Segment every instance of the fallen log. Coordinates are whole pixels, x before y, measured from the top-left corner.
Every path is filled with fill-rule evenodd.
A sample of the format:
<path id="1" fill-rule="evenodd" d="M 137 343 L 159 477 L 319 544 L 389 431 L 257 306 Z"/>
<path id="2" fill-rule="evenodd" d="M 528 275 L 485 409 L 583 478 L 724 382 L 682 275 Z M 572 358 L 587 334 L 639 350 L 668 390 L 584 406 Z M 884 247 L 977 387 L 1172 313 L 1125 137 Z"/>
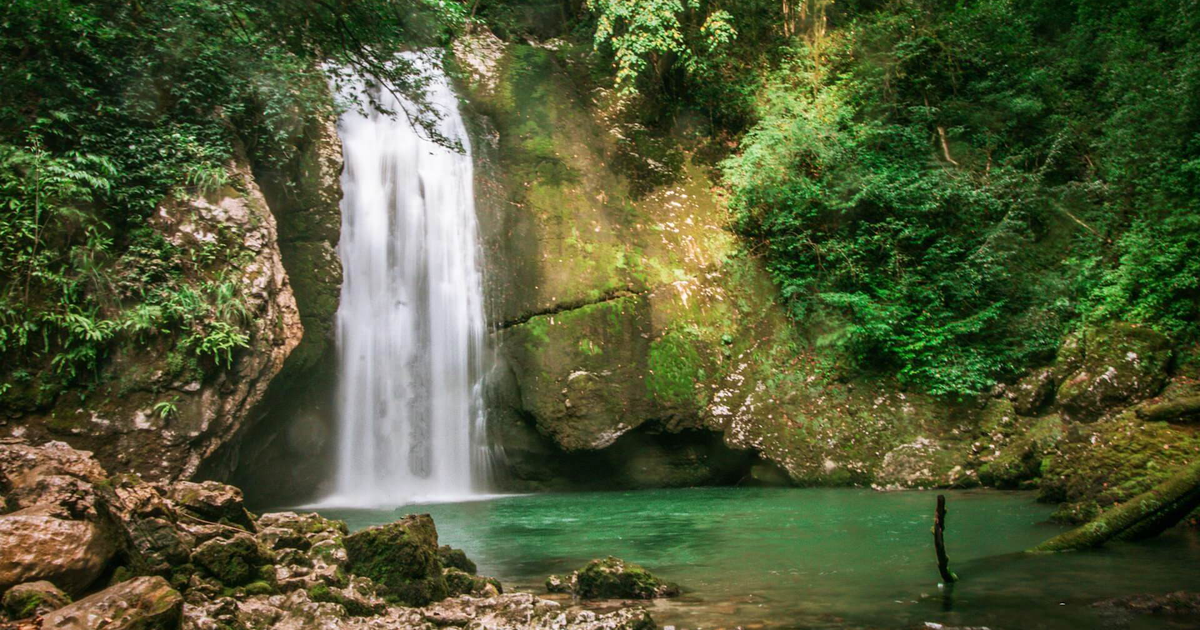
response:
<path id="1" fill-rule="evenodd" d="M 1033 553 L 1044 553 L 1088 549 L 1098 547 L 1112 540 L 1135 541 L 1155 536 L 1178 523 L 1200 505 L 1200 458 L 1175 475 L 1154 488 L 1104 512 L 1091 522 L 1052 538 L 1029 550 Z"/>
<path id="2" fill-rule="evenodd" d="M 1171 421 L 1200 419 L 1200 396 L 1192 396 L 1144 406 L 1136 410 L 1136 414 L 1140 419 L 1148 421 Z"/>

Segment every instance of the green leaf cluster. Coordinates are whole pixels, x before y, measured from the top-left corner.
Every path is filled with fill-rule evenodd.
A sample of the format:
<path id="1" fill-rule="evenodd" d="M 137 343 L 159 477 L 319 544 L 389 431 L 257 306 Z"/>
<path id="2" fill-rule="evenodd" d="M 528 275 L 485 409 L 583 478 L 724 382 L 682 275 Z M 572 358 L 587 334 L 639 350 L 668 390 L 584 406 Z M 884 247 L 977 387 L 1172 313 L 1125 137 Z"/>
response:
<path id="1" fill-rule="evenodd" d="M 819 35 L 797 35 L 777 57 L 757 98 L 757 122 L 723 166 L 738 229 L 766 261 L 794 318 L 850 373 L 889 372 L 923 390 L 947 394 L 975 394 L 1051 355 L 1066 329 L 1085 321 L 1121 319 L 1149 325 L 1194 344 L 1200 326 L 1200 70 L 1200 8 L 1184 0 L 1110 1 L 985 0 L 967 3 L 935 0 L 841 3 Z"/>

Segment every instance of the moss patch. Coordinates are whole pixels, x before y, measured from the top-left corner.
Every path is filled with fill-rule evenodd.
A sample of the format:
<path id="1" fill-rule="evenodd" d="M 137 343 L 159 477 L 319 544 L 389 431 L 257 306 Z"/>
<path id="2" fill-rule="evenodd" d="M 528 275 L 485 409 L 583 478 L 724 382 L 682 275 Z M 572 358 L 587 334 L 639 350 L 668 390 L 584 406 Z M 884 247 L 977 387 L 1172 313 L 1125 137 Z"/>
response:
<path id="1" fill-rule="evenodd" d="M 438 554 L 437 533 L 430 515 L 410 515 L 396 522 L 363 530 L 346 537 L 345 545 L 349 561 L 348 570 L 353 574 L 369 578 L 381 587 L 381 593 L 386 600 L 413 606 L 421 606 L 446 598 L 448 591 Z"/>

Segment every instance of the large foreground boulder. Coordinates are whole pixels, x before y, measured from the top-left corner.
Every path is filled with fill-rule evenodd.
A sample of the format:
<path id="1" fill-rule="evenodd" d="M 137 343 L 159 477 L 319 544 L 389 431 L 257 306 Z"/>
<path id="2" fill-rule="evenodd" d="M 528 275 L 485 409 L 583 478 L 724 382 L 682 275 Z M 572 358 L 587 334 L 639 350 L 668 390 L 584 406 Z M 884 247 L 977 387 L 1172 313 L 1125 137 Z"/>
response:
<path id="1" fill-rule="evenodd" d="M 379 585 L 388 600 L 414 606 L 422 606 L 448 597 L 448 590 L 440 562 L 437 534 L 432 518 L 428 514 L 411 515 L 390 524 L 368 528 L 346 537 L 345 546 L 349 562 L 348 568 L 351 573 L 369 578 Z"/>
<path id="2" fill-rule="evenodd" d="M 152 576 L 135 578 L 108 588 L 44 616 L 42 628 L 48 630 L 165 630 L 178 627 L 184 598 L 161 577 Z"/>
<path id="3" fill-rule="evenodd" d="M 111 541 L 95 523 L 84 521 L 68 521 L 49 515 L 35 507 L 0 517 L 0 592 L 22 583 L 41 580 L 46 580 L 71 594 L 83 593 L 101 574 L 116 551 Z"/>
<path id="4" fill-rule="evenodd" d="M 550 576 L 547 580 L 547 589 L 553 592 L 569 592 L 582 599 L 648 599 L 678 596 L 681 590 L 677 584 L 664 581 L 653 575 L 642 566 L 610 556 L 606 558 L 593 560 L 570 576 Z"/>

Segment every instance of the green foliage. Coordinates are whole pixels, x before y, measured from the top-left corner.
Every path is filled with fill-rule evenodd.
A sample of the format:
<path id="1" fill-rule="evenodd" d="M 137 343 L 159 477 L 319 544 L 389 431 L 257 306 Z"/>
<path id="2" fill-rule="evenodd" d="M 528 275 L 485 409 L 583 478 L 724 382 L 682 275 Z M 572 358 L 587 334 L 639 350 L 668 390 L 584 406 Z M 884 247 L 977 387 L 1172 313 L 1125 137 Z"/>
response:
<path id="1" fill-rule="evenodd" d="M 667 58 L 673 57 L 690 73 L 699 73 L 705 69 L 711 56 L 719 53 L 722 48 L 736 38 L 737 33 L 732 24 L 732 17 L 727 11 L 719 9 L 705 10 L 699 0 L 651 0 L 632 2 L 625 0 L 588 0 L 588 7 L 599 16 L 594 38 L 596 47 L 609 46 L 613 52 L 617 86 L 624 91 L 634 93 L 636 80 L 649 71 L 660 72 Z"/>
<path id="2" fill-rule="evenodd" d="M 164 420 L 178 415 L 178 398 L 176 397 L 169 401 L 161 401 L 154 406 L 153 410 Z"/>
<path id="3" fill-rule="evenodd" d="M 922 1 L 849 4 L 821 36 L 797 37 L 759 94 L 758 123 L 744 138 L 741 153 L 723 165 L 738 228 L 763 253 L 794 318 L 803 326 L 820 332 L 854 370 L 894 371 L 904 380 L 934 393 L 977 393 L 1052 352 L 1066 328 L 1081 320 L 1123 319 L 1148 324 L 1184 340 L 1198 337 L 1197 240 L 1200 236 L 1200 132 L 1200 14 L 1176 0 L 1137 2 L 1003 0 L 963 3 Z"/>
<path id="4" fill-rule="evenodd" d="M 440 43 L 467 18 L 464 5 L 430 0 L 166 0 L 146 3 L 111 0 L 13 0 L 0 15 L 0 291 L 0 352 L 4 399 L 19 392 L 25 407 L 49 404 L 60 389 L 93 381 L 116 343 L 153 343 L 156 336 L 176 336 L 188 352 L 212 366 L 231 364 L 236 349 L 247 346 L 249 320 L 235 273 L 218 277 L 216 268 L 236 269 L 240 261 L 227 259 L 236 239 L 226 238 L 182 252 L 148 227 L 148 219 L 165 197 L 229 194 L 238 186 L 227 167 L 235 158 L 269 170 L 288 162 L 309 122 L 336 111 L 327 83 L 344 84 L 356 73 L 371 74 L 380 88 L 410 97 L 413 117 L 429 128 L 433 119 L 421 96 L 425 80 L 400 50 Z"/>
<path id="5" fill-rule="evenodd" d="M 752 112 L 752 98 L 759 84 L 758 69 L 767 62 L 767 55 L 779 41 L 780 5 L 774 1 L 756 0 L 657 0 L 632 2 L 628 0 L 589 0 L 586 5 L 592 19 L 582 22 L 590 32 L 594 48 L 605 55 L 614 72 L 615 87 L 624 97 L 639 96 L 648 99 L 639 104 L 644 119 L 653 120 L 661 110 L 671 112 L 681 107 L 701 110 L 712 121 L 737 130 L 745 125 Z"/>

